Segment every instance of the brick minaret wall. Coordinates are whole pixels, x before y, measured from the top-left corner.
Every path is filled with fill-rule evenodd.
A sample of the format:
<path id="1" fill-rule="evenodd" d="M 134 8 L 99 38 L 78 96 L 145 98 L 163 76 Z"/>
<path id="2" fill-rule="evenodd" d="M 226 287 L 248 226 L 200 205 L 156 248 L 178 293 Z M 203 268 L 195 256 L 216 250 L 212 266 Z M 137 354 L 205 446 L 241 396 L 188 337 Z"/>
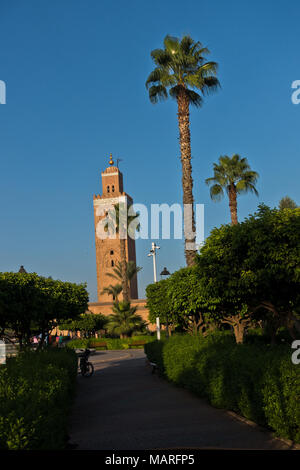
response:
<path id="1" fill-rule="evenodd" d="M 98 302 L 112 302 L 112 297 L 101 293 L 104 288 L 118 282 L 113 279 L 106 274 L 113 271 L 113 267 L 120 261 L 120 241 L 117 233 L 115 239 L 102 239 L 98 237 L 96 232 L 98 222 L 105 217 L 105 211 L 109 205 L 113 205 L 119 202 L 127 201 L 128 208 L 133 203 L 132 198 L 123 191 L 123 176 L 118 167 L 113 166 L 112 158 L 109 166 L 101 175 L 102 179 L 102 196 L 98 195 L 94 195 L 93 203 L 94 207 L 95 234 L 96 256 L 97 278 L 97 290 Z M 127 261 L 132 261 L 136 262 L 135 240 L 128 237 L 126 241 L 126 249 Z M 130 282 L 130 295 L 132 299 L 138 299 L 137 276 Z M 104 215 L 97 215 L 97 211 L 102 211 Z M 122 293 L 118 299 L 122 300 Z"/>

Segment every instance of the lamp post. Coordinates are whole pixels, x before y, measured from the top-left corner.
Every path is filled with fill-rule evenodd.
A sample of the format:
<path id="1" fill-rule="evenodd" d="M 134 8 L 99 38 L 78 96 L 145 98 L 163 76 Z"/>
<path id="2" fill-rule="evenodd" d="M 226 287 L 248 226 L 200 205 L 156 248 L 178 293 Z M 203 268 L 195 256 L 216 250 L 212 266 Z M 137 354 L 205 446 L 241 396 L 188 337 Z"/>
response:
<path id="1" fill-rule="evenodd" d="M 150 251 L 148 255 L 153 257 L 153 266 L 154 280 L 155 284 L 157 282 L 156 265 L 156 251 L 161 248 L 154 243 L 156 242 L 152 242 L 151 250 Z M 157 339 L 160 340 L 160 321 L 159 317 L 156 317 L 156 323 Z"/>
<path id="2" fill-rule="evenodd" d="M 160 274 L 160 276 L 166 276 L 170 275 L 170 273 L 165 266 L 163 270 Z M 166 315 L 166 336 L 168 339 L 169 335 L 169 328 L 168 319 Z"/>

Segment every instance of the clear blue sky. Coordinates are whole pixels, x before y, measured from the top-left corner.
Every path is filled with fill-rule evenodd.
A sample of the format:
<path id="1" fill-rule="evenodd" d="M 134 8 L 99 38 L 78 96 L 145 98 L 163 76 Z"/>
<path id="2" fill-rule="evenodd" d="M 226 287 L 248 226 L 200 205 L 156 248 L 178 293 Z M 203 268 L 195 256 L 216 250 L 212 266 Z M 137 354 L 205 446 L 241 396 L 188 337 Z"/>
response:
<path id="1" fill-rule="evenodd" d="M 98 0 L 0 0 L 0 78 L 7 84 L 7 105 L 0 105 L 0 208 L 1 220 L 0 243 L 0 271 L 16 271 L 22 263 L 27 270 L 55 278 L 77 282 L 87 281 L 91 301 L 96 299 L 96 277 L 92 195 L 100 192 L 100 173 L 107 165 L 109 151 L 123 159 L 120 165 L 124 175 L 126 191 L 138 202 L 148 204 L 182 202 L 176 104 L 171 101 L 153 106 L 149 101 L 144 83 L 153 66 L 149 51 L 160 46 L 166 33 L 176 36 L 189 34 L 211 50 L 210 59 L 219 62 L 219 78 L 223 88 L 215 95 L 207 98 L 202 109 L 191 111 L 192 154 L 195 202 L 205 204 L 205 235 L 214 227 L 230 221 L 228 202 L 212 203 L 204 179 L 212 175 L 212 165 L 220 155 L 237 153 L 248 158 L 251 167 L 260 173 L 258 188 L 260 196 L 244 195 L 239 198 L 239 219 L 253 212 L 260 201 L 275 207 L 281 197 L 287 194 L 300 204 L 299 178 L 300 107 L 291 103 L 291 82 L 300 78 L 299 41 L 299 24 L 300 6 L 298 1 L 220 1 L 136 0 L 103 2 Z M 173 271 L 184 265 L 183 242 L 161 240 L 157 269 L 167 268 Z M 140 297 L 144 295 L 144 288 L 153 279 L 151 259 L 147 257 L 150 241 L 137 241 L 137 262 L 143 269 L 139 277 Z"/>

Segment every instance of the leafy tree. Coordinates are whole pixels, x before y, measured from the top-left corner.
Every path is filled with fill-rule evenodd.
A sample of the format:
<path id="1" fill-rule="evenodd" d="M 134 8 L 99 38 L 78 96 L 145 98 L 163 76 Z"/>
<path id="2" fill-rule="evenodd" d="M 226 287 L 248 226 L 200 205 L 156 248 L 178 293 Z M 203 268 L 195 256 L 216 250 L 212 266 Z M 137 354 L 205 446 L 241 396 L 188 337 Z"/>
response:
<path id="1" fill-rule="evenodd" d="M 245 237 L 248 236 L 248 249 L 246 261 L 246 271 L 244 275 L 244 281 L 246 285 L 251 284 L 255 286 L 255 291 L 251 305 L 254 309 L 254 313 L 263 312 L 262 317 L 271 329 L 273 343 L 278 328 L 283 326 L 288 329 L 292 337 L 296 338 L 300 333 L 299 325 L 300 303 L 300 269 L 299 265 L 300 253 L 300 208 L 282 210 L 271 209 L 261 204 L 257 213 L 247 219 L 244 224 Z"/>
<path id="2" fill-rule="evenodd" d="M 234 330 L 237 342 L 243 342 L 245 328 L 254 322 L 260 321 L 271 329 L 274 341 L 276 332 L 281 325 L 288 328 L 292 336 L 297 325 L 297 317 L 300 307 L 300 273 L 299 266 L 300 244 L 300 209 L 280 211 L 261 205 L 256 213 L 238 225 L 229 225 L 213 230 L 207 239 L 197 259 L 198 275 L 202 280 L 208 295 L 212 295 L 216 297 L 218 304 L 213 315 L 222 322 L 231 324 Z"/>
<path id="3" fill-rule="evenodd" d="M 210 329 L 214 328 L 211 313 L 215 308 L 216 301 L 212 296 L 208 296 L 195 267 L 187 267 L 179 270 L 171 275 L 168 281 L 168 297 L 169 307 L 172 312 L 175 321 L 191 334 L 206 334 Z"/>
<path id="4" fill-rule="evenodd" d="M 58 325 L 60 330 L 78 331 L 82 332 L 86 336 L 90 336 L 97 331 L 104 329 L 107 323 L 107 317 L 101 314 L 85 313 L 79 316 L 79 317 L 74 319 L 70 319 Z"/>
<path id="5" fill-rule="evenodd" d="M 237 195 L 251 191 L 258 196 L 258 193 L 255 187 L 256 182 L 259 176 L 257 172 L 251 170 L 246 158 L 241 158 L 238 154 L 234 154 L 231 158 L 227 156 L 221 156 L 219 159 L 219 164 L 214 163 L 214 176 L 206 179 L 206 184 L 211 185 L 210 194 L 212 199 L 216 201 L 221 199 L 223 197 L 225 188 L 229 198 L 229 204 L 231 216 L 231 224 L 238 224 L 237 213 Z"/>
<path id="6" fill-rule="evenodd" d="M 142 317 L 136 314 L 137 307 L 131 307 L 130 302 L 121 301 L 119 302 L 114 302 L 113 311 L 114 313 L 108 317 L 107 331 L 112 334 L 118 335 L 121 338 L 126 338 L 131 335 L 135 332 L 144 330 L 147 324 L 143 321 Z"/>
<path id="7" fill-rule="evenodd" d="M 169 325 L 174 323 L 168 295 L 168 278 L 148 285 L 146 289 L 147 303 L 149 314 L 148 318 L 151 323 L 155 323 L 158 316 L 160 319 L 160 323 L 166 325 L 167 335 L 169 335 Z"/>
<path id="8" fill-rule="evenodd" d="M 293 209 L 297 208 L 297 205 L 294 200 L 289 197 L 290 196 L 286 196 L 282 198 L 279 203 L 279 209 L 282 210 L 287 208 L 288 209 Z"/>
<path id="9" fill-rule="evenodd" d="M 193 203 L 193 186 L 191 158 L 190 124 L 189 109 L 190 105 L 198 107 L 202 106 L 203 95 L 216 91 L 219 85 L 219 81 L 216 77 L 217 66 L 216 62 L 206 62 L 205 55 L 209 53 L 208 49 L 202 46 L 201 42 L 196 42 L 189 36 L 185 36 L 181 39 L 167 35 L 164 40 L 164 49 L 156 49 L 151 52 L 151 56 L 156 66 L 147 79 L 146 86 L 149 91 L 150 101 L 155 104 L 160 100 L 167 99 L 169 90 L 169 96 L 177 101 L 182 171 L 182 177 L 185 235 L 185 254 L 187 265 L 193 265 L 195 254 L 195 227 Z M 201 91 L 199 95 L 195 90 Z"/>
<path id="10" fill-rule="evenodd" d="M 0 330 L 3 334 L 6 329 L 11 329 L 19 340 L 21 348 L 30 342 L 30 338 L 35 334 L 41 334 L 40 346 L 42 346 L 46 335 L 63 320 L 76 317 L 87 309 L 88 295 L 85 284 L 74 284 L 60 281 L 56 281 L 50 278 L 45 278 L 34 273 L 11 273 L 0 273 Z"/>
<path id="11" fill-rule="evenodd" d="M 233 244 L 234 230 L 241 225 L 229 226 L 230 225 L 214 229 L 206 240 L 197 259 L 198 271 L 198 276 L 201 280 L 205 290 L 205 296 L 215 298 L 215 308 L 211 313 L 216 322 L 223 324 L 229 324 L 233 329 L 237 343 L 242 343 L 244 338 L 245 328 L 251 324 L 251 317 L 247 306 L 251 299 L 251 293 L 250 286 L 246 290 L 243 281 L 242 274 L 244 269 L 243 262 L 243 255 L 246 249 L 242 244 Z"/>

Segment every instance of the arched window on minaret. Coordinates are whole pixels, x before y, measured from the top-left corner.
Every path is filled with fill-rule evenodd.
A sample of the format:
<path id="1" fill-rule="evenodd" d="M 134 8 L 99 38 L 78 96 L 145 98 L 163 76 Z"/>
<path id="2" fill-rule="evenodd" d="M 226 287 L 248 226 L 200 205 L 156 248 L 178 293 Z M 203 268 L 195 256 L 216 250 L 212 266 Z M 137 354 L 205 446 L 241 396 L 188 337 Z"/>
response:
<path id="1" fill-rule="evenodd" d="M 114 267 L 114 261 L 112 260 L 111 262 L 111 266 Z"/>
<path id="2" fill-rule="evenodd" d="M 115 188 L 113 184 L 112 187 L 112 192 L 115 192 Z"/>
<path id="3" fill-rule="evenodd" d="M 107 193 L 111 192 L 110 191 L 110 186 L 107 186 Z"/>

